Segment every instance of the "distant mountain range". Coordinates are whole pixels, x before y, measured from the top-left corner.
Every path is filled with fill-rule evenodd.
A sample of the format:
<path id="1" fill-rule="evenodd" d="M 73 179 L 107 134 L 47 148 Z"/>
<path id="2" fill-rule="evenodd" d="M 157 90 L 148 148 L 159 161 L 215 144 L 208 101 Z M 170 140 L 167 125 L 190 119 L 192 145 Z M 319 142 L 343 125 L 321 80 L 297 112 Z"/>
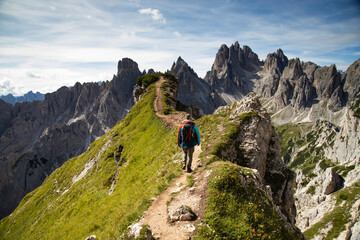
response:
<path id="1" fill-rule="evenodd" d="M 14 105 L 17 103 L 28 102 L 39 101 L 43 101 L 44 99 L 44 94 L 43 94 L 39 92 L 33 93 L 33 91 L 29 91 L 29 92 L 22 96 L 13 96 L 12 94 L 4 95 L 0 96 L 0 100 L 1 99 L 6 102 L 11 104 Z"/>

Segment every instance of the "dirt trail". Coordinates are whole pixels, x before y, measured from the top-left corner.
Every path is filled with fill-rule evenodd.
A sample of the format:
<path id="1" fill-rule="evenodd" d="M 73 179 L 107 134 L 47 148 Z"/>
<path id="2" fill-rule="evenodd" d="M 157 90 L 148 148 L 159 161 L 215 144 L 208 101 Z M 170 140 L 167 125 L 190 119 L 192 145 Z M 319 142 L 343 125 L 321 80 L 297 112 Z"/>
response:
<path id="1" fill-rule="evenodd" d="M 184 120 L 186 114 L 183 112 L 177 112 L 170 114 L 166 115 L 162 114 L 163 108 L 163 97 L 162 92 L 160 87 L 165 80 L 163 77 L 160 77 L 160 80 L 156 82 L 156 91 L 153 105 L 155 113 L 168 127 L 174 128 L 178 127 L 182 120 Z"/>
<path id="2" fill-rule="evenodd" d="M 189 239 L 194 234 L 196 225 L 202 221 L 205 211 L 205 203 L 207 188 L 207 180 L 210 172 L 203 171 L 199 171 L 199 155 L 201 151 L 201 147 L 196 145 L 193 157 L 192 169 L 194 170 L 193 174 L 184 172 L 174 180 L 174 182 L 159 196 L 155 199 L 140 221 L 143 224 L 148 224 L 150 227 L 155 239 L 168 240 L 178 240 Z M 169 127 L 177 128 L 186 115 L 183 113 L 176 113 L 168 115 L 163 115 L 162 112 L 162 93 L 160 87 L 165 80 L 162 77 L 156 84 L 156 92 L 154 100 L 154 109 L 157 116 Z M 196 221 L 186 221 L 170 222 L 169 215 L 175 212 L 181 205 L 186 205 L 190 207 L 198 217 Z M 191 176 L 195 182 L 192 187 L 187 186 L 187 176 Z"/>

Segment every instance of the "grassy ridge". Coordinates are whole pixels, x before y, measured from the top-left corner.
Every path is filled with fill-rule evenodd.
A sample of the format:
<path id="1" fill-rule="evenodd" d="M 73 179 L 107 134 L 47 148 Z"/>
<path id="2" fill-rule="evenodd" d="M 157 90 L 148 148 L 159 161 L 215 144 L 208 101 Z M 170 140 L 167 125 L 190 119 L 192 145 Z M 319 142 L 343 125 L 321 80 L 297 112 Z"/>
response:
<path id="1" fill-rule="evenodd" d="M 30 193 L 24 198 L 14 213 L 0 222 L 0 239 L 83 239 L 88 236 L 94 234 L 100 239 L 117 238 L 133 220 L 137 219 L 150 205 L 149 199 L 157 195 L 166 188 L 173 178 L 180 173 L 180 155 L 176 145 L 176 131 L 167 129 L 155 115 L 152 106 L 155 90 L 151 85 L 148 95 L 135 106 L 131 110 L 127 117 L 123 120 L 109 132 L 92 144 L 87 152 L 68 161 L 47 178 L 41 187 Z M 82 179 L 74 183 L 72 181 L 73 177 L 79 175 L 84 169 L 85 164 L 91 161 L 95 162 L 93 166 Z M 110 187 L 114 181 L 117 181 L 113 194 L 109 195 Z M 119 159 L 115 162 L 114 153 Z"/>

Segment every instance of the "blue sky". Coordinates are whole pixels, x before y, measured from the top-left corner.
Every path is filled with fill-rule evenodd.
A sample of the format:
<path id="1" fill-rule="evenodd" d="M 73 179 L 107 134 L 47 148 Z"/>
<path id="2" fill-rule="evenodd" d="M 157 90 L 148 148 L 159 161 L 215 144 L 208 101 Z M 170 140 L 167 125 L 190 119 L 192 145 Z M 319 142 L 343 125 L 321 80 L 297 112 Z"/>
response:
<path id="1" fill-rule="evenodd" d="M 152 68 L 158 71 L 165 71 L 171 68 L 172 63 L 180 56 L 202 77 L 210 70 L 216 54 L 222 43 L 229 46 L 237 40 L 241 46 L 246 45 L 259 55 L 260 60 L 265 60 L 267 54 L 273 53 L 280 47 L 288 58 L 298 57 L 303 61 L 311 61 L 321 66 L 335 64 L 337 68 L 345 71 L 349 65 L 360 57 L 360 0 L 305 0 L 301 1 L 285 0 L 265 1 L 255 0 L 208 0 L 204 1 L 188 0 L 157 0 L 153 1 L 133 0 L 0 0 L 0 95 L 11 93 L 16 95 L 23 94 L 30 90 L 44 92 L 54 91 L 63 85 L 70 86 L 77 82 L 88 82 L 110 80 L 117 70 L 117 61 L 125 57 L 129 57 L 138 63 L 140 70 Z"/>

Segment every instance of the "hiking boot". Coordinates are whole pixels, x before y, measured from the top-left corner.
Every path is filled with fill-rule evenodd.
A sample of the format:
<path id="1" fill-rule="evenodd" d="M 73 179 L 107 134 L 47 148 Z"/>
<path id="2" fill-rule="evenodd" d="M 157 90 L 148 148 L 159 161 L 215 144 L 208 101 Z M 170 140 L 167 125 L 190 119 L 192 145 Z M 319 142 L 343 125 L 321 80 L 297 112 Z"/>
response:
<path id="1" fill-rule="evenodd" d="M 193 172 L 192 171 L 191 168 L 188 168 L 186 172 L 189 173 Z"/>
<path id="2" fill-rule="evenodd" d="M 184 164 L 182 167 L 182 170 L 185 170 L 186 168 L 186 166 Z"/>

